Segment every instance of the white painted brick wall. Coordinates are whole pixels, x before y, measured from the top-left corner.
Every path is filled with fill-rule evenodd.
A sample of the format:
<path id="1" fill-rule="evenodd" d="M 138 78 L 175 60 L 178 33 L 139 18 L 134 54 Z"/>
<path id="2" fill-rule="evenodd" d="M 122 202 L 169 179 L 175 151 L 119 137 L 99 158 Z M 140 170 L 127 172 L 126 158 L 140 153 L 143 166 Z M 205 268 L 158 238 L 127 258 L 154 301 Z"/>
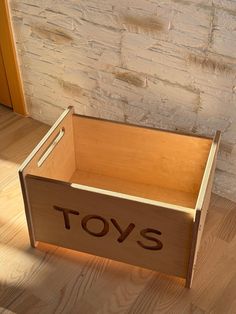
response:
<path id="1" fill-rule="evenodd" d="M 73 105 L 78 113 L 145 125 L 208 135 L 213 135 L 216 129 L 222 130 L 223 134 L 219 155 L 214 189 L 218 193 L 236 201 L 236 1 L 232 0 L 106 0 L 10 0 L 11 11 L 27 101 L 32 117 L 50 124 L 54 122 L 63 109 L 69 105 Z"/>

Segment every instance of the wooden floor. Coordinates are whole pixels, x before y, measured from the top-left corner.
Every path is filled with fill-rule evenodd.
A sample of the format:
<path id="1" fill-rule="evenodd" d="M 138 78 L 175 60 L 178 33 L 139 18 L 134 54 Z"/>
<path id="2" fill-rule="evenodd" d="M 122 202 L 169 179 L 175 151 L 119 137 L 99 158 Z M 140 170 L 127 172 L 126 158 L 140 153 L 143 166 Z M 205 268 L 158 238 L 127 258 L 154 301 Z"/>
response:
<path id="1" fill-rule="evenodd" d="M 192 313 L 196 314 L 211 313 L 223 314 L 236 312 L 236 204 L 219 196 L 213 195 L 202 242 L 192 290 L 185 289 L 183 280 L 169 277 L 165 275 L 116 262 L 75 252 L 41 243 L 37 249 L 32 249 L 29 244 L 27 229 L 17 171 L 20 164 L 47 130 L 48 127 L 29 118 L 23 118 L 0 106 L 0 313 L 44 314 L 51 313 L 78 313 L 82 314 L 105 313 L 136 313 L 143 314 L 160 313 L 181 314 Z"/>

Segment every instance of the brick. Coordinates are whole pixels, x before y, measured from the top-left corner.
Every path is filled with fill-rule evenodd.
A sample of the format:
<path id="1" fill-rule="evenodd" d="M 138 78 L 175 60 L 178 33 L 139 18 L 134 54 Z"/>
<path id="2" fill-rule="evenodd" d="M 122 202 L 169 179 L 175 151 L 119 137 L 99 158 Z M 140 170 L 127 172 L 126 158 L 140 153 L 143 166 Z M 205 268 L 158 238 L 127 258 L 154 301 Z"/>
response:
<path id="1" fill-rule="evenodd" d="M 175 43 L 184 45 L 188 47 L 199 48 L 206 48 L 208 41 L 208 36 L 211 23 L 211 7 L 206 5 L 202 6 L 198 4 L 193 1 L 172 1 L 171 6 L 172 16 L 170 22 L 170 26 L 169 37 L 171 41 Z"/>
<path id="2" fill-rule="evenodd" d="M 125 67 L 129 69 L 137 72 L 146 73 L 155 77 L 175 83 L 183 85 L 189 85 L 190 80 L 190 76 L 187 70 L 186 64 L 186 60 L 185 56 L 187 52 L 185 48 L 179 47 L 173 44 L 165 42 L 158 42 L 152 39 L 140 34 L 136 34 L 126 33 L 124 37 L 122 44 L 123 62 Z"/>
<path id="3" fill-rule="evenodd" d="M 223 10 L 217 9 L 215 13 L 213 35 L 211 49 L 213 52 L 234 58 L 236 58 L 236 34 L 235 30 L 236 26 L 236 15 L 235 13 Z"/>

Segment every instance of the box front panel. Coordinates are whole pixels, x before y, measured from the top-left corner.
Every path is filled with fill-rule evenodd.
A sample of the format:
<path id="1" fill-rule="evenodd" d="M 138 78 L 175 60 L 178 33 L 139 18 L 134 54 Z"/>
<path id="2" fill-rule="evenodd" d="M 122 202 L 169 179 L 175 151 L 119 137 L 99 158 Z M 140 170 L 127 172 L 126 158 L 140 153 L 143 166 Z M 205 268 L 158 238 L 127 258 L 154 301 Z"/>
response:
<path id="1" fill-rule="evenodd" d="M 53 180 L 31 176 L 26 176 L 26 181 L 36 240 L 45 242 L 104 257 L 182 277 L 186 277 L 190 250 L 193 219 L 193 212 L 169 209 L 138 201 L 116 196 L 102 194 L 95 191 L 89 191 Z"/>

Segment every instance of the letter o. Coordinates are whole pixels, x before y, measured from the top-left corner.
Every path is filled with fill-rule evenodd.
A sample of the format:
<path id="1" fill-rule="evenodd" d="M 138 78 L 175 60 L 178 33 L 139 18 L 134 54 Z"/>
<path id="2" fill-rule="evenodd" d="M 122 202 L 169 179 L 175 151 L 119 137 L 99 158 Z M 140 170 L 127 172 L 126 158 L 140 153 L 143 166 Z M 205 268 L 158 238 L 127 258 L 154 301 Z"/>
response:
<path id="1" fill-rule="evenodd" d="M 91 235 L 98 237 L 102 237 L 106 235 L 109 231 L 109 224 L 103 217 L 96 215 L 88 215 L 83 218 L 81 223 L 84 230 Z M 92 219 L 100 220 L 103 224 L 103 229 L 99 232 L 94 232 L 88 229 L 87 224 L 89 220 L 93 220 Z"/>

